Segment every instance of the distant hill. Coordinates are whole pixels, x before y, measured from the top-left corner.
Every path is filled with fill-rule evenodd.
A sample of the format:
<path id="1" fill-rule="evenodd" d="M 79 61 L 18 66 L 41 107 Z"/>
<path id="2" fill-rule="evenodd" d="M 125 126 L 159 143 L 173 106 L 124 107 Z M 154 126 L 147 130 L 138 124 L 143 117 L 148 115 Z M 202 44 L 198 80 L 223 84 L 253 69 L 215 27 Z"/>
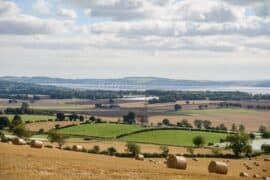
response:
<path id="1" fill-rule="evenodd" d="M 125 85 L 145 85 L 152 86 L 150 85 L 157 86 L 155 85 L 162 86 L 249 86 L 266 87 L 270 87 L 270 81 L 218 81 L 196 80 L 181 80 L 164 78 L 154 77 L 130 77 L 110 79 L 67 79 L 61 78 L 39 77 L 22 77 L 7 76 L 3 77 L 0 77 L 0 80 L 3 80 L 15 82 L 29 83 L 50 85 L 51 84 L 55 85 L 58 84 L 79 84 L 98 85 L 102 84 L 103 85 L 120 85 L 118 86 Z"/>

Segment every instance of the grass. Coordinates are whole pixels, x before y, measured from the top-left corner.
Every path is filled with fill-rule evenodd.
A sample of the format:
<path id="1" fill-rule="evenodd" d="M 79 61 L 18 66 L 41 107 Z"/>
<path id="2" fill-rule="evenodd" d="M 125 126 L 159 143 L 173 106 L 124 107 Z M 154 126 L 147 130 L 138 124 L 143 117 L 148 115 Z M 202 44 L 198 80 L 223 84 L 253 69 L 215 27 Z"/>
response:
<path id="1" fill-rule="evenodd" d="M 78 135 L 90 136 L 103 137 L 115 138 L 118 135 L 135 131 L 142 129 L 143 128 L 137 125 L 132 125 L 116 124 L 112 124 L 102 123 L 100 124 L 87 124 L 76 126 L 66 128 L 58 130 L 58 132 L 63 134 Z"/>
<path id="2" fill-rule="evenodd" d="M 220 115 L 237 114 L 253 114 L 258 112 L 260 111 L 254 110 L 243 109 L 237 108 L 222 108 L 218 109 L 214 109 L 198 110 L 184 110 L 171 113 L 174 115 L 181 115 L 185 116 L 196 115 Z"/>
<path id="3" fill-rule="evenodd" d="M 24 122 L 27 121 L 31 121 L 44 120 L 53 119 L 57 118 L 55 116 L 45 115 L 20 115 L 20 116 Z M 0 115 L 0 117 L 4 116 L 8 117 L 10 121 L 13 119 L 14 115 L 6 114 L 2 114 L 4 115 Z"/>
<path id="4" fill-rule="evenodd" d="M 129 141 L 145 143 L 160 144 L 168 145 L 185 146 L 194 146 L 192 141 L 195 136 L 199 136 L 199 135 L 204 137 L 206 141 L 206 144 L 210 142 L 213 143 L 219 142 L 220 138 L 224 138 L 228 135 L 221 133 L 203 132 L 197 131 L 177 130 L 158 130 L 154 131 L 150 131 L 131 135 L 122 138 L 122 140 Z"/>

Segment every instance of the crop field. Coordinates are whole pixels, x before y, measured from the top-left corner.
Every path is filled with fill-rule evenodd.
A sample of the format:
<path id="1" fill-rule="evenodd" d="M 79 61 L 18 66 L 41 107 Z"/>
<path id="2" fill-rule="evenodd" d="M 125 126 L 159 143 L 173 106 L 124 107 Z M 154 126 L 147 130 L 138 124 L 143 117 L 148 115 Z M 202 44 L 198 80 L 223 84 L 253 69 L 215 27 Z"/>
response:
<path id="1" fill-rule="evenodd" d="M 162 144 L 166 145 L 187 146 L 194 146 L 192 141 L 195 136 L 201 136 L 205 138 L 207 144 L 208 143 L 212 143 L 219 142 L 220 138 L 224 138 L 228 135 L 224 133 L 215 133 L 194 131 L 178 130 L 156 130 L 154 131 L 143 132 L 141 133 L 135 134 L 123 137 L 122 139 L 126 141 L 130 141 L 137 142 L 145 143 Z"/>
<path id="2" fill-rule="evenodd" d="M 170 169 L 163 163 L 164 159 L 157 159 L 162 163 L 155 164 L 147 160 L 143 161 L 136 161 L 130 158 L 117 158 L 109 156 L 91 154 L 59 150 L 60 149 L 49 149 L 45 148 L 41 149 L 30 148 L 29 146 L 20 146 L 4 143 L 0 143 L 0 179 L 18 179 L 22 180 L 35 179 L 182 179 L 193 180 L 197 179 L 204 180 L 214 180 L 218 179 L 222 180 L 231 179 L 229 180 L 244 179 L 239 176 L 240 172 L 247 171 L 243 163 L 246 163 L 252 166 L 254 161 L 260 164 L 259 168 L 255 166 L 253 169 L 248 171 L 251 177 L 256 173 L 262 177 L 269 176 L 269 171 L 265 172 L 262 171 L 263 168 L 270 169 L 270 164 L 262 159 L 269 158 L 269 155 L 258 157 L 256 160 L 251 161 L 247 159 L 231 159 L 228 164 L 229 170 L 227 175 L 220 175 L 208 172 L 207 168 L 210 161 L 215 160 L 221 161 L 224 159 L 210 158 L 198 158 L 197 162 L 187 157 L 187 162 L 188 166 L 187 170 Z"/>
<path id="3" fill-rule="evenodd" d="M 76 126 L 66 128 L 58 130 L 58 132 L 64 134 L 79 135 L 90 136 L 103 137 L 114 138 L 118 135 L 135 131 L 142 129 L 143 128 L 137 125 L 133 125 L 115 124 L 102 123 L 100 124 L 87 124 Z"/>
<path id="4" fill-rule="evenodd" d="M 209 120 L 211 121 L 213 126 L 217 126 L 222 123 L 224 123 L 226 127 L 230 129 L 232 124 L 235 123 L 238 127 L 238 125 L 243 124 L 245 125 L 247 131 L 257 131 L 260 125 L 264 125 L 267 126 L 270 122 L 270 111 L 252 110 L 245 109 L 241 109 L 237 108 L 238 109 L 218 109 L 196 110 L 184 110 L 176 112 L 172 112 L 169 114 L 164 115 L 150 116 L 149 118 L 149 122 L 154 123 L 154 124 L 160 122 L 165 118 L 167 118 L 172 122 L 170 123 L 175 123 L 175 124 L 183 119 L 187 119 L 190 123 L 194 123 L 192 122 L 197 119 L 204 120 Z"/>
<path id="5" fill-rule="evenodd" d="M 57 118 L 55 116 L 45 115 L 20 115 L 20 116 L 24 122 L 27 121 L 31 121 L 44 120 L 53 119 Z M 5 116 L 9 118 L 9 120 L 12 120 L 14 116 L 15 115 L 6 114 L 2 114 L 4 115 L 0 115 L 0 117 L 3 116 Z"/>

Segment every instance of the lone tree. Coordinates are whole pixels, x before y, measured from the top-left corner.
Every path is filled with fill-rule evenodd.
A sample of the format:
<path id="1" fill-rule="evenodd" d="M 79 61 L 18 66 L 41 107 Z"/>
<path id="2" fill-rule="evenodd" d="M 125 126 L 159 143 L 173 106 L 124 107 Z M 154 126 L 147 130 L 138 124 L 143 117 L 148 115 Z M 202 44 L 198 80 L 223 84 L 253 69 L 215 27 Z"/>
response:
<path id="1" fill-rule="evenodd" d="M 198 147 L 203 147 L 205 144 L 206 143 L 204 137 L 200 136 L 197 136 L 193 138 L 193 144 Z"/>
<path id="2" fill-rule="evenodd" d="M 135 117 L 136 119 L 136 114 L 133 112 L 129 112 L 128 114 L 123 116 L 123 122 L 126 124 L 132 124 L 136 123 Z"/>
<path id="3" fill-rule="evenodd" d="M 140 146 L 134 143 L 129 142 L 126 144 L 127 150 L 127 151 L 132 153 L 132 155 L 134 155 L 135 157 L 135 155 L 140 153 L 141 151 Z"/>
<path id="4" fill-rule="evenodd" d="M 62 112 L 56 114 L 56 116 L 57 120 L 60 121 L 64 121 L 65 120 L 65 116 L 64 113 L 60 113 Z"/>
<path id="5" fill-rule="evenodd" d="M 239 130 L 241 133 L 245 132 L 245 126 L 242 124 L 239 125 Z"/>
<path id="6" fill-rule="evenodd" d="M 51 131 L 48 135 L 48 137 L 49 141 L 53 143 L 54 142 L 58 143 L 60 150 L 65 143 L 65 139 L 68 137 L 60 134 L 55 131 Z"/>
<path id="7" fill-rule="evenodd" d="M 207 120 L 204 120 L 203 123 L 204 128 L 206 129 L 210 129 L 212 124 L 211 121 Z"/>
<path id="8" fill-rule="evenodd" d="M 232 149 L 233 153 L 234 151 L 235 156 L 239 157 L 241 154 L 242 153 L 251 153 L 246 151 L 250 151 L 250 149 L 246 146 L 249 146 L 249 137 L 248 135 L 241 133 L 243 134 L 236 134 L 228 135 L 225 140 L 227 143 L 228 141 L 227 149 Z"/>
<path id="9" fill-rule="evenodd" d="M 259 132 L 263 134 L 266 132 L 267 132 L 267 127 L 266 127 L 262 125 L 259 127 Z"/>
<path id="10" fill-rule="evenodd" d="M 203 121 L 201 120 L 195 120 L 194 123 L 195 127 L 199 129 L 201 129 L 203 124 Z"/>
<path id="11" fill-rule="evenodd" d="M 232 126 L 231 131 L 232 131 L 236 132 L 237 130 L 236 124 L 233 123 Z"/>
<path id="12" fill-rule="evenodd" d="M 22 108 L 20 108 L 23 113 L 27 113 L 27 112 L 29 108 L 29 104 L 26 102 L 22 102 L 21 107 Z"/>
<path id="13" fill-rule="evenodd" d="M 170 123 L 169 119 L 165 118 L 164 120 L 163 118 L 162 124 L 169 126 L 170 124 Z"/>
<path id="14" fill-rule="evenodd" d="M 174 106 L 174 110 L 177 111 L 181 110 L 182 108 L 183 107 L 179 104 L 175 104 Z"/>
<path id="15" fill-rule="evenodd" d="M 16 114 L 13 118 L 10 124 L 10 129 L 13 129 L 18 126 L 23 124 L 23 122 L 20 116 Z"/>
<path id="16" fill-rule="evenodd" d="M 6 127 L 9 127 L 9 123 L 10 125 L 8 117 L 3 116 L 1 117 L 0 118 L 0 130 Z"/>

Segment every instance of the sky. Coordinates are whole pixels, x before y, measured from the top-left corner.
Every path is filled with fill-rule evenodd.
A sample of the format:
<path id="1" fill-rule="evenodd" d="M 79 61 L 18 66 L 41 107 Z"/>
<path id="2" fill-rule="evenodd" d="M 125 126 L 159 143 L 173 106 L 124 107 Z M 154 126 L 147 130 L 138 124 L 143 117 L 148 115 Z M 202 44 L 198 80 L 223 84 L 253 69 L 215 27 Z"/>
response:
<path id="1" fill-rule="evenodd" d="M 209 80 L 263 80 L 270 79 L 270 0 L 124 0 L 0 0 L 0 76 L 43 76 L 69 78 L 115 78 L 131 76 L 151 76 L 178 79 Z"/>

